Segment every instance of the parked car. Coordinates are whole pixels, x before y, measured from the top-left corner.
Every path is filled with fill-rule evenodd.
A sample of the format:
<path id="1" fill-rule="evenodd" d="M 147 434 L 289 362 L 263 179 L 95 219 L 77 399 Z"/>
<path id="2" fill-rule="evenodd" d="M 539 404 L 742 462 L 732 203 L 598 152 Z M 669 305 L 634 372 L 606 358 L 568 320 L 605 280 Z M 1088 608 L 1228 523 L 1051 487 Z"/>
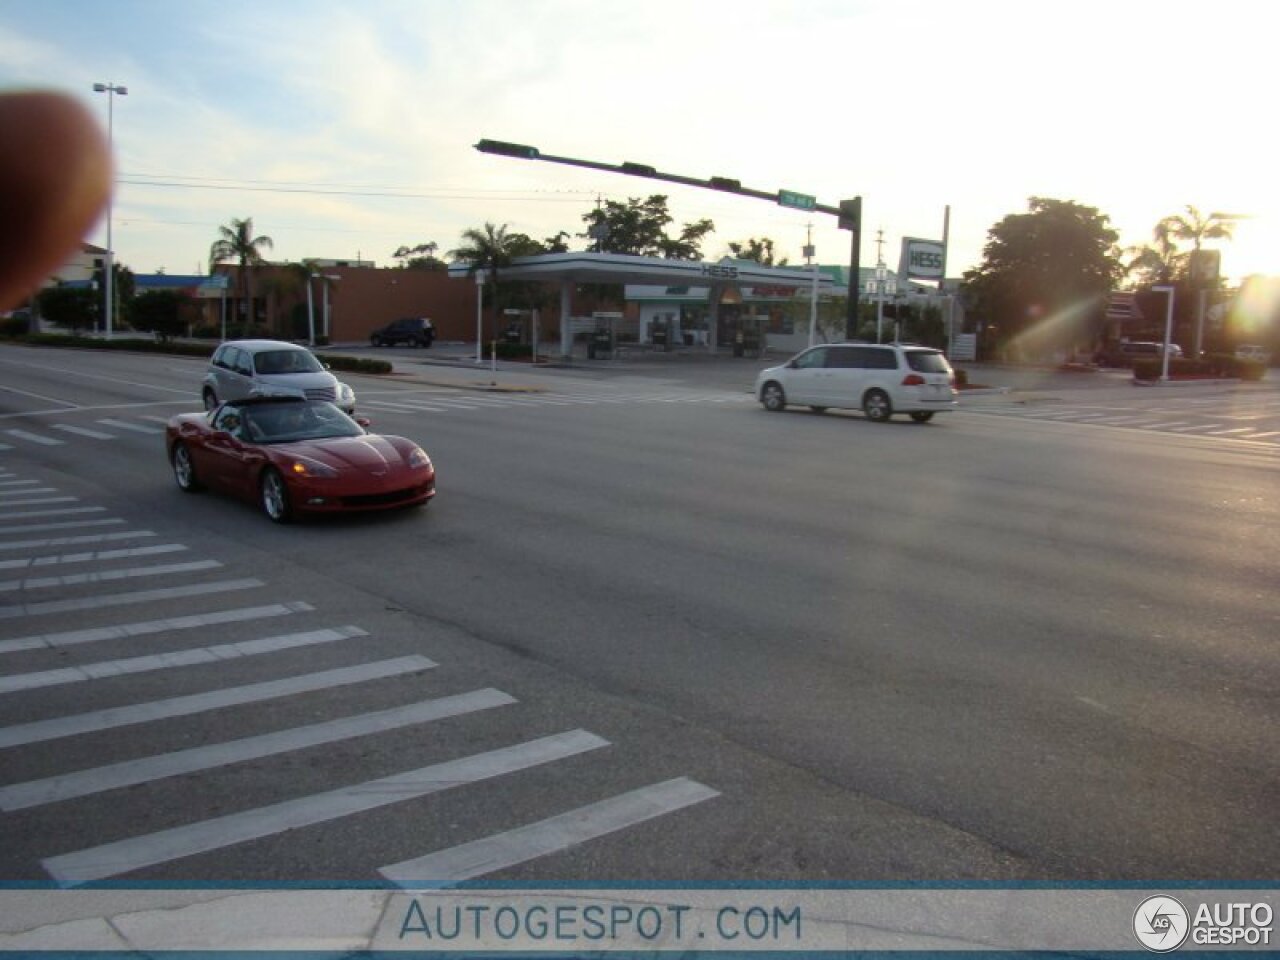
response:
<path id="1" fill-rule="evenodd" d="M 350 386 L 340 381 L 306 348 L 292 343 L 270 340 L 226 341 L 219 346 L 211 358 L 203 380 L 202 397 L 205 410 L 212 410 L 222 402 L 275 393 L 291 395 L 332 402 L 349 415 L 355 412 L 355 394 Z"/>
<path id="2" fill-rule="evenodd" d="M 1151 341 L 1121 341 L 1107 346 L 1098 354 L 1097 361 L 1101 366 L 1122 367 L 1131 367 L 1135 360 L 1153 357 L 1161 357 L 1163 344 Z M 1169 343 L 1169 358 L 1181 358 L 1183 354 L 1181 347 L 1175 343 Z"/>
<path id="3" fill-rule="evenodd" d="M 432 321 L 427 318 L 402 318 L 374 331 L 370 337 L 371 345 L 376 347 L 391 346 L 403 343 L 416 347 L 430 348 L 435 338 L 435 331 Z"/>
<path id="4" fill-rule="evenodd" d="M 1271 355 L 1270 351 L 1261 345 L 1241 345 L 1236 348 L 1235 355 L 1237 359 L 1261 363 L 1265 365 L 1270 363 Z"/>
<path id="5" fill-rule="evenodd" d="M 918 422 L 928 422 L 936 412 L 954 409 L 956 402 L 953 371 L 944 354 L 932 348 L 905 345 L 837 343 L 810 347 L 782 365 L 762 370 L 756 379 L 755 395 L 768 411 L 780 411 L 789 404 L 808 405 L 817 413 L 830 408 L 861 409 L 870 420 L 883 423 L 896 413 L 905 413 Z"/>
<path id="6" fill-rule="evenodd" d="M 196 492 L 207 485 L 257 503 L 272 521 L 286 524 L 298 514 L 378 510 L 424 504 L 436 495 L 434 466 L 423 448 L 407 438 L 374 434 L 329 402 L 285 397 L 254 397 L 220 403 L 213 411 L 175 415 L 166 426 L 166 449 L 176 483 L 184 492 Z"/>

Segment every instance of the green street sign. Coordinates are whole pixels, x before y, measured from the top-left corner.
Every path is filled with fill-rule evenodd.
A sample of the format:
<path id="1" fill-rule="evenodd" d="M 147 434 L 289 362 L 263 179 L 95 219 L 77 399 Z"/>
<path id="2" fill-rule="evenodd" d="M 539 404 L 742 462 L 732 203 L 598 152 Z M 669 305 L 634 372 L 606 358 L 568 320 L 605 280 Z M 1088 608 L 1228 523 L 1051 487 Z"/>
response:
<path id="1" fill-rule="evenodd" d="M 778 190 L 777 203 L 782 206 L 806 210 L 813 210 L 816 206 L 816 197 L 788 190 Z"/>

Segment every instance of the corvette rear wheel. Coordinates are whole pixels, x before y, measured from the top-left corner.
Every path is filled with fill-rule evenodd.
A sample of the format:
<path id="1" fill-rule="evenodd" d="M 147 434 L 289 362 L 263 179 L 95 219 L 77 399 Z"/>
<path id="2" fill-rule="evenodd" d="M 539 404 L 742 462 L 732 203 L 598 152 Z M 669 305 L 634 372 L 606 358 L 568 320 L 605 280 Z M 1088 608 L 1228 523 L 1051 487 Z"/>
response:
<path id="1" fill-rule="evenodd" d="M 178 441 L 172 450 L 171 463 L 176 483 L 183 492 L 194 493 L 201 489 L 188 449 L 184 443 Z"/>
<path id="2" fill-rule="evenodd" d="M 260 483 L 260 503 L 265 513 L 273 522 L 283 524 L 291 522 L 293 515 L 287 486 L 281 474 L 273 468 L 269 468 L 263 473 Z"/>

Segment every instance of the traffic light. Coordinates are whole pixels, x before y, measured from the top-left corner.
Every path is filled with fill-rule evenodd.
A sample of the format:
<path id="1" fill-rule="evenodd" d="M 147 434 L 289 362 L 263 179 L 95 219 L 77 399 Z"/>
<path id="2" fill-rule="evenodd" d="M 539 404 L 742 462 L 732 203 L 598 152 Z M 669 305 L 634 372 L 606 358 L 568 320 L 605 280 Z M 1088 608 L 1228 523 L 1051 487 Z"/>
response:
<path id="1" fill-rule="evenodd" d="M 486 139 L 482 139 L 473 147 L 480 152 L 526 159 L 538 159 L 540 155 L 538 148 L 526 145 Z"/>
<path id="2" fill-rule="evenodd" d="M 731 192 L 737 192 L 741 191 L 741 184 L 739 180 L 731 178 L 721 177 L 711 177 L 709 182 L 711 187 L 715 189 Z"/>
<path id="3" fill-rule="evenodd" d="M 862 205 L 862 197 L 857 197 L 841 201 L 839 205 L 840 214 L 838 228 L 859 232 L 861 227 Z"/>

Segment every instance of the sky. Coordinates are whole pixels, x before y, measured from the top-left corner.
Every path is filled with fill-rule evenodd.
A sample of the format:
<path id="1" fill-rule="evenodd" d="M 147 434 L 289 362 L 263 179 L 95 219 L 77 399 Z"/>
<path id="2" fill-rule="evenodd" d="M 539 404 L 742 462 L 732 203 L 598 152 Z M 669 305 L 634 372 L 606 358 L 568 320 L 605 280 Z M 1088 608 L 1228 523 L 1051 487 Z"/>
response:
<path id="1" fill-rule="evenodd" d="M 795 264 L 810 233 L 821 263 L 849 263 L 851 237 L 829 216 L 657 181 L 478 153 L 472 146 L 483 137 L 534 145 L 542 152 L 615 164 L 628 160 L 694 178 L 731 177 L 756 190 L 796 190 L 833 206 L 854 195 L 863 197 L 862 264 L 896 267 L 903 236 L 941 240 L 949 206 L 949 277 L 980 264 L 990 228 L 1037 197 L 1076 201 L 1108 216 L 1124 247 L 1147 243 L 1157 221 L 1187 208 L 1241 215 L 1234 242 L 1221 245 L 1224 275 L 1280 274 L 1280 199 L 1272 140 L 1278 7 L 1266 2 L 978 0 L 735 0 L 362 0 L 113 0 L 0 0 L 0 89 L 53 88 L 79 97 L 110 129 L 118 173 L 110 224 L 117 261 L 137 272 L 202 273 L 220 225 L 245 217 L 274 242 L 270 260 L 363 259 L 392 267 L 396 248 L 434 241 L 443 253 L 460 245 L 461 231 L 490 221 L 537 238 L 586 232 L 582 217 L 599 201 L 667 194 L 675 225 L 709 217 L 717 227 L 702 248 L 706 260 L 727 254 L 729 242 L 767 236 Z M 124 85 L 125 97 L 92 92 L 94 82 Z M 107 217 L 84 239 L 106 247 Z"/>

